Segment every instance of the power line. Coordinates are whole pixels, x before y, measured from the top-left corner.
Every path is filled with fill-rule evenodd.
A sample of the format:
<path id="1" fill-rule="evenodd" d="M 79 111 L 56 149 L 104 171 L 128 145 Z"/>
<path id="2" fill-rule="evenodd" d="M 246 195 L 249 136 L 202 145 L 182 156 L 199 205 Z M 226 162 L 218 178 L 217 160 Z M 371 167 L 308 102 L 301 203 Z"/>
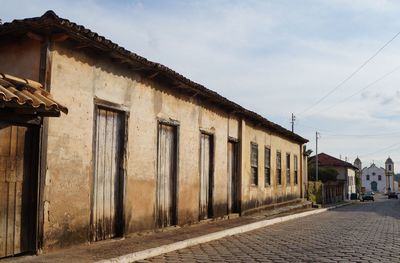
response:
<path id="1" fill-rule="evenodd" d="M 395 39 L 400 35 L 400 31 L 397 33 L 388 41 L 380 48 L 360 66 L 353 72 L 347 77 L 342 81 L 326 94 L 309 107 L 304 110 L 297 115 L 301 115 L 313 108 L 325 99 L 342 86 L 352 78 L 373 59 L 387 46 Z"/>
<path id="2" fill-rule="evenodd" d="M 359 157 L 363 157 L 368 156 L 384 151 L 388 150 L 396 146 L 399 146 L 400 148 L 400 142 L 393 144 L 389 146 L 376 151 L 365 154 L 359 155 Z M 397 149 L 396 147 L 395 149 Z M 394 150 L 393 148 L 392 150 Z"/>
<path id="3" fill-rule="evenodd" d="M 400 69 L 400 66 L 398 66 L 389 72 L 383 75 L 377 79 L 366 86 L 360 89 L 354 93 L 340 101 L 326 108 L 319 111 L 318 112 L 318 113 L 326 111 L 331 109 L 334 107 L 347 101 L 351 98 L 367 89 L 371 87 L 377 83 Z M 309 114 L 308 116 L 310 116 Z"/>
<path id="4" fill-rule="evenodd" d="M 330 131 L 326 130 L 322 130 L 319 128 L 302 124 L 303 123 L 297 123 L 298 127 L 299 126 L 305 127 L 310 129 L 315 130 L 323 131 L 325 135 L 325 137 L 374 137 L 387 136 L 391 136 L 400 135 L 400 131 L 397 131 L 385 133 L 375 133 L 365 134 L 339 133 L 333 133 Z"/>
<path id="5" fill-rule="evenodd" d="M 374 137 L 391 136 L 395 136 L 400 135 L 400 131 L 396 131 L 398 132 L 387 133 L 371 134 L 328 134 L 325 136 L 332 137 Z"/>

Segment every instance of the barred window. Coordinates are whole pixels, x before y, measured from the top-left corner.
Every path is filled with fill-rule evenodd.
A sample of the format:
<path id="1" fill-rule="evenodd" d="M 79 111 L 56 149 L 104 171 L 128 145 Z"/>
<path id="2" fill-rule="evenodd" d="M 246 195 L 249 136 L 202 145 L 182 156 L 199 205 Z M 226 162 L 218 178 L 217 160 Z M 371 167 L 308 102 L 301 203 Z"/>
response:
<path id="1" fill-rule="evenodd" d="M 291 169 L 290 164 L 290 155 L 288 152 L 286 155 L 286 184 L 287 186 L 290 185 L 290 172 L 291 174 L 290 167 Z"/>
<path id="2" fill-rule="evenodd" d="M 266 147 L 265 149 L 264 156 L 264 168 L 265 182 L 265 186 L 270 186 L 271 184 L 271 176 L 270 169 L 271 157 L 271 153 L 270 149 Z"/>
<path id="3" fill-rule="evenodd" d="M 294 155 L 294 184 L 298 184 L 298 160 L 297 155 Z"/>
<path id="4" fill-rule="evenodd" d="M 281 185 L 282 181 L 281 164 L 281 154 L 278 150 L 277 152 L 276 159 L 276 176 L 277 184 L 280 185 Z"/>
<path id="5" fill-rule="evenodd" d="M 258 145 L 255 143 L 251 143 L 251 184 L 254 185 L 258 185 Z"/>
<path id="6" fill-rule="evenodd" d="M 382 176 L 380 175 L 378 175 L 378 180 L 381 181 L 382 180 Z"/>
<path id="7" fill-rule="evenodd" d="M 366 175 L 366 180 L 370 180 L 370 175 Z"/>

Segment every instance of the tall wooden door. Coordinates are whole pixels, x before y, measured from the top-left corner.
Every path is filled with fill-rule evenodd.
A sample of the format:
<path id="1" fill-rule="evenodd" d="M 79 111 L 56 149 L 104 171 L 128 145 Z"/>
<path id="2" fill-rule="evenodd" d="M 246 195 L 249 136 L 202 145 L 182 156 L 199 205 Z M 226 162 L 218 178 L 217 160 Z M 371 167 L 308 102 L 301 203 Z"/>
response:
<path id="1" fill-rule="evenodd" d="M 0 258 L 35 250 L 35 228 L 37 217 L 36 209 L 37 181 L 37 168 L 36 164 L 37 150 L 37 144 L 34 144 L 36 137 L 34 128 L 18 126 L 13 126 L 0 122 Z"/>
<path id="2" fill-rule="evenodd" d="M 122 214 L 123 208 L 123 187 L 124 183 L 122 169 L 122 165 L 124 149 L 124 129 L 125 131 L 124 113 L 99 107 L 96 112 L 96 121 L 94 163 L 93 195 L 92 202 L 92 240 L 97 241 L 111 238 L 122 235 L 123 223 L 123 218 Z"/>
<path id="3" fill-rule="evenodd" d="M 200 143 L 200 208 L 199 215 L 201 220 L 209 218 L 212 218 L 213 214 L 213 143 L 212 136 L 207 134 L 202 133 Z"/>
<path id="4" fill-rule="evenodd" d="M 238 165 L 238 161 L 237 163 L 238 158 L 237 143 L 229 140 L 228 145 L 228 212 L 231 213 L 235 213 L 239 212 L 239 206 L 238 202 L 239 198 L 239 190 Z"/>
<path id="5" fill-rule="evenodd" d="M 158 145 L 158 160 L 157 164 L 158 168 L 157 175 L 156 212 L 156 221 L 157 227 L 165 227 L 177 224 L 177 128 L 174 126 L 163 124 L 159 124 Z"/>

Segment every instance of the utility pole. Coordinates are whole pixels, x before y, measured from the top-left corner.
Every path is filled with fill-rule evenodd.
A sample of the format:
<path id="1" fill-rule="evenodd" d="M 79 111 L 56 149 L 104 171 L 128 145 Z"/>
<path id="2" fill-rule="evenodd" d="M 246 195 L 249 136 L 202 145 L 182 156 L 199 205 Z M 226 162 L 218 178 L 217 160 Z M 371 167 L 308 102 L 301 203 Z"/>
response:
<path id="1" fill-rule="evenodd" d="M 296 117 L 292 112 L 291 122 L 292 132 L 294 132 L 294 125 L 296 118 Z"/>
<path id="2" fill-rule="evenodd" d="M 316 172 L 316 181 L 318 181 L 318 132 L 316 132 L 316 156 L 315 161 L 316 163 L 315 162 Z"/>

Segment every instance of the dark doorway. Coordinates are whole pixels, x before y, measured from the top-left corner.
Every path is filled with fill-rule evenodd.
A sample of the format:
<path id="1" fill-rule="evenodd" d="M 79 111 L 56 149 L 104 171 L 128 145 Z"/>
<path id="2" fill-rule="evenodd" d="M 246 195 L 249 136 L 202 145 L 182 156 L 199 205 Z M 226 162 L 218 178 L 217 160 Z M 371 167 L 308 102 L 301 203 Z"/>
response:
<path id="1" fill-rule="evenodd" d="M 229 141 L 228 144 L 228 213 L 236 213 L 240 212 L 239 209 L 239 195 L 240 183 L 238 173 L 238 146 L 237 142 Z"/>
<path id="2" fill-rule="evenodd" d="M 199 210 L 200 220 L 208 219 L 213 217 L 213 136 L 208 134 L 201 133 L 200 148 L 200 212 Z"/>
<path id="3" fill-rule="evenodd" d="M 371 183 L 371 190 L 377 192 L 378 190 L 377 183 L 378 182 L 374 181 L 372 182 Z"/>
<path id="4" fill-rule="evenodd" d="M 38 126 L 15 126 L 4 122 L 0 122 L 0 258 L 27 252 L 35 252 L 36 246 L 37 205 L 38 157 L 38 135 L 39 130 Z"/>
<path id="5" fill-rule="evenodd" d="M 160 123 L 158 127 L 158 143 L 157 178 L 156 207 L 156 225 L 160 228 L 166 227 L 177 224 L 177 128 L 176 126 Z"/>
<path id="6" fill-rule="evenodd" d="M 125 113 L 105 108 L 99 106 L 96 109 L 96 128 L 94 136 L 94 172 L 93 185 L 92 208 L 92 240 L 95 241 L 112 238 L 123 234 L 123 191 L 124 181 L 122 169 L 123 156 L 124 152 Z"/>

